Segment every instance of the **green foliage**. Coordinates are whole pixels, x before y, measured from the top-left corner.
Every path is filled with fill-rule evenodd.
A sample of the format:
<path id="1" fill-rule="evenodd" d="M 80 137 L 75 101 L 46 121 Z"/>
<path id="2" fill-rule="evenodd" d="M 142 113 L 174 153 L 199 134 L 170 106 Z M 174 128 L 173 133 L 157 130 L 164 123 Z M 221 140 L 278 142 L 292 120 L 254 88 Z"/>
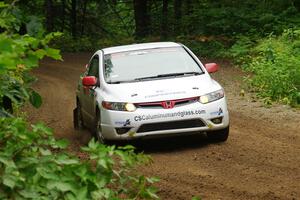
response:
<path id="1" fill-rule="evenodd" d="M 49 56 L 57 59 L 61 59 L 60 54 L 59 56 L 59 51 L 52 49 L 47 46 L 47 41 L 44 39 L 40 39 L 32 37 L 28 35 L 21 35 L 16 34 L 12 35 L 5 33 L 0 34 L 0 72 L 6 71 L 13 70 L 20 72 L 20 73 L 24 71 L 32 69 L 38 65 L 38 60 L 45 56 Z M 44 37 L 51 39 L 58 34 L 51 34 Z"/>
<path id="2" fill-rule="evenodd" d="M 41 13 L 42 1 L 20 2 L 22 12 L 29 13 L 33 10 L 47 23 L 50 23 L 51 31 L 61 31 L 65 34 L 63 37 L 54 42 L 55 47 L 60 48 L 64 51 L 93 51 L 103 47 L 134 43 L 143 41 L 144 42 L 152 41 L 152 38 L 156 38 L 155 41 L 168 40 L 181 42 L 190 47 L 200 55 L 207 57 L 223 57 L 228 55 L 227 49 L 236 39 L 240 41 L 240 35 L 243 35 L 264 37 L 270 33 L 281 34 L 285 29 L 300 27 L 300 9 L 295 0 L 280 1 L 276 0 L 261 1 L 257 0 L 213 1 L 201 1 L 197 0 L 183 1 L 147 1 L 146 6 L 147 10 L 143 20 L 146 23 L 139 25 L 147 29 L 146 38 L 141 38 L 137 41 L 133 39 L 136 35 L 135 30 L 137 30 L 136 23 L 138 10 L 132 1 L 78 1 L 75 11 L 71 8 L 71 1 L 64 1 L 52 0 L 52 6 L 47 7 L 46 11 Z M 197 36 L 206 37 L 215 36 L 212 40 L 200 41 Z M 162 11 L 165 4 L 167 8 L 167 12 Z M 27 20 L 32 20 L 34 25 L 34 19 L 27 17 Z M 221 38 L 226 36 L 226 40 Z"/>
<path id="3" fill-rule="evenodd" d="M 65 52 L 92 52 L 103 48 L 108 47 L 119 45 L 123 45 L 130 44 L 134 43 L 136 41 L 131 37 L 121 38 L 117 40 L 112 38 L 104 38 L 100 39 L 96 38 L 90 38 L 86 36 L 74 39 L 72 36 L 67 33 L 65 33 L 60 37 L 56 38 L 51 42 L 51 46 L 58 48 Z"/>
<path id="4" fill-rule="evenodd" d="M 235 63 L 241 64 L 250 59 L 251 57 L 250 55 L 251 49 L 255 44 L 256 42 L 252 35 L 251 37 L 245 36 L 239 36 L 235 38 L 236 42 L 230 47 L 229 52 L 227 55 L 233 59 Z"/>
<path id="5" fill-rule="evenodd" d="M 56 59 L 61 59 L 60 51 L 49 47 L 48 44 L 53 38 L 59 36 L 59 33 L 52 33 L 45 35 L 40 21 L 34 16 L 24 18 L 27 20 L 25 24 L 28 34 L 21 35 L 14 32 L 19 30 L 22 23 L 20 20 L 20 14 L 15 14 L 21 12 L 17 9 L 14 10 L 12 6 L 4 5 L 6 6 L 1 6 L 0 16 L 4 18 L 0 20 L 0 27 L 5 31 L 0 34 L 0 109 L 4 106 L 2 101 L 4 97 L 8 97 L 15 107 L 21 106 L 25 101 L 30 100 L 30 101 L 34 107 L 39 107 L 42 102 L 41 97 L 34 90 L 30 88 L 30 84 L 35 80 L 29 73 L 30 70 L 38 66 L 38 61 L 46 56 Z"/>
<path id="6" fill-rule="evenodd" d="M 31 129 L 27 129 L 28 125 L 20 118 L 0 118 L 0 199 L 108 199 L 118 199 L 125 198 L 136 199 L 140 198 L 151 199 L 159 198 L 155 195 L 156 189 L 148 185 L 158 181 L 158 179 L 145 177 L 137 174 L 134 168 L 137 164 L 146 163 L 150 161 L 149 157 L 143 154 L 135 154 L 132 146 L 119 147 L 111 146 L 107 146 L 91 140 L 87 147 L 82 148 L 83 152 L 87 157 L 84 161 L 63 151 L 67 146 L 66 140 L 55 140 L 50 129 L 41 124 L 32 125 Z"/>
<path id="7" fill-rule="evenodd" d="M 126 45 L 136 43 L 151 42 L 155 42 L 160 41 L 160 37 L 149 37 L 137 40 L 132 37 L 124 38 L 120 38 L 119 40 L 107 39 L 96 40 L 86 37 L 79 38 L 74 40 L 70 35 L 65 34 L 61 37 L 57 38 L 51 42 L 51 45 L 57 48 L 59 48 L 63 51 L 68 52 L 92 52 L 103 48 L 108 47 L 119 45 Z M 227 40 L 211 37 L 208 38 L 204 36 L 179 36 L 170 40 L 181 43 L 187 46 L 196 54 L 202 57 L 207 57 L 211 58 L 216 57 L 225 57 L 228 55 L 227 50 L 230 43 Z"/>
<path id="8" fill-rule="evenodd" d="M 14 33 L 19 30 L 19 24 L 25 23 L 12 13 L 20 11 L 16 8 L 0 3 L 0 8 L 6 8 L 0 11 L 0 16 L 5 16 L 8 21 L 0 19 L 0 27 L 4 30 L 0 35 L 0 199 L 125 199 L 157 199 L 156 190 L 152 185 L 159 180 L 155 177 L 150 178 L 137 174 L 135 167 L 140 164 L 151 162 L 150 157 L 143 154 L 136 154 L 132 146 L 121 147 L 107 146 L 91 140 L 87 147 L 82 148 L 81 154 L 87 155 L 87 159 L 80 160 L 66 151 L 67 144 L 66 140 L 55 140 L 51 130 L 42 124 L 38 124 L 29 126 L 23 119 L 14 117 L 5 110 L 5 101 L 10 100 L 14 107 L 19 107 L 29 100 L 34 107 L 39 107 L 42 103 L 42 97 L 29 86 L 35 80 L 29 73 L 33 68 L 38 66 L 38 61 L 46 56 L 61 60 L 60 52 L 47 45 L 59 33 L 52 33 L 45 35 L 39 19 L 33 16 L 26 18 L 26 30 L 28 34 L 22 35 Z"/>
<path id="9" fill-rule="evenodd" d="M 29 100 L 32 105 L 36 108 L 39 108 L 42 104 L 42 97 L 38 94 L 40 93 L 38 93 L 33 90 L 31 91 L 33 92 L 31 92 Z"/>
<path id="10" fill-rule="evenodd" d="M 222 57 L 226 56 L 227 43 L 228 42 L 223 40 L 212 37 L 198 36 L 199 37 L 196 36 L 192 37 L 178 37 L 176 40 L 180 43 L 182 43 L 192 50 L 197 56 L 212 58 L 217 57 Z"/>
<path id="11" fill-rule="evenodd" d="M 92 42 L 91 39 L 90 39 L 86 37 L 81 37 L 77 39 L 73 39 L 70 35 L 66 34 L 63 34 L 63 36 L 56 39 L 52 42 L 52 46 L 59 48 L 63 51 L 66 52 L 80 52 L 78 51 L 87 52 L 91 51 L 89 52 L 95 51 L 96 47 L 95 43 Z"/>
<path id="12" fill-rule="evenodd" d="M 242 56 L 241 60 L 243 60 L 244 69 L 253 73 L 253 75 L 247 79 L 251 90 L 258 93 L 258 96 L 262 97 L 266 103 L 270 103 L 272 101 L 277 101 L 294 106 L 300 105 L 300 37 L 300 30 L 289 30 L 284 31 L 282 35 L 278 37 L 271 35 L 264 39 L 259 40 L 257 44 L 253 43 L 248 46 L 244 46 L 239 44 L 246 44 L 242 41 L 237 43 L 231 51 L 236 51 L 238 45 L 240 48 L 241 46 L 246 47 L 244 51 L 249 53 L 243 55 L 243 51 L 239 51 L 239 55 Z"/>

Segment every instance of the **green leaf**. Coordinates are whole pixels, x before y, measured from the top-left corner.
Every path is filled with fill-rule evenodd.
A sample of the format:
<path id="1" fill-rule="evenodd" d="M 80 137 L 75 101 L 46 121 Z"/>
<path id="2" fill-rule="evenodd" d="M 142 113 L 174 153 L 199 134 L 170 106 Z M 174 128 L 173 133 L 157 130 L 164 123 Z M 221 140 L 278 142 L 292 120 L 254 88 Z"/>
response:
<path id="1" fill-rule="evenodd" d="M 39 148 L 39 150 L 41 154 L 41 155 L 46 156 L 48 156 L 52 154 L 50 150 L 49 149 Z"/>
<path id="2" fill-rule="evenodd" d="M 64 34 L 60 32 L 51 32 L 53 33 L 48 33 L 45 37 L 43 41 L 42 39 L 42 44 L 46 45 L 47 44 L 53 39 L 56 38 L 60 37 Z"/>
<path id="3" fill-rule="evenodd" d="M 4 3 L 5 2 L 0 2 L 0 8 L 7 7 L 9 5 Z"/>
<path id="4" fill-rule="evenodd" d="M 20 99 L 16 98 L 15 95 L 9 94 L 11 93 L 6 93 L 6 95 L 12 102 L 16 104 L 20 103 Z"/>
<path id="5" fill-rule="evenodd" d="M 118 147 L 118 149 L 125 150 L 134 150 L 135 148 L 135 147 L 131 145 L 127 145 L 123 147 Z"/>
<path id="6" fill-rule="evenodd" d="M 77 167 L 77 169 L 74 173 L 81 178 L 82 178 L 83 182 L 84 181 L 87 179 L 87 175 L 86 177 L 88 170 L 87 166 L 83 163 L 81 165 Z"/>
<path id="7" fill-rule="evenodd" d="M 12 117 L 12 115 L 6 111 L 1 108 L 0 109 L 0 117 Z"/>
<path id="8" fill-rule="evenodd" d="M 6 52 L 12 52 L 13 48 L 12 50 L 12 42 L 9 40 L 5 38 L 6 39 L 1 39 L 0 42 L 0 51 L 1 53 Z"/>
<path id="9" fill-rule="evenodd" d="M 18 193 L 26 199 L 39 199 L 40 196 L 39 195 L 36 191 L 28 190 L 30 189 L 26 189 L 21 191 Z"/>
<path id="10" fill-rule="evenodd" d="M 111 190 L 110 190 L 106 188 L 100 190 L 94 191 L 91 193 L 92 197 L 92 199 L 112 199 L 108 197 L 111 195 Z"/>
<path id="11" fill-rule="evenodd" d="M 30 95 L 30 99 L 29 99 L 31 104 L 36 108 L 39 108 L 42 104 L 42 97 L 38 94 L 40 93 L 38 93 L 33 90 L 32 91 Z"/>
<path id="12" fill-rule="evenodd" d="M 76 190 L 75 183 L 66 182 L 58 181 L 48 181 L 47 186 L 46 184 L 47 189 L 51 190 L 56 189 L 59 191 L 65 192 L 69 191 L 76 192 Z"/>
<path id="13" fill-rule="evenodd" d="M 201 198 L 199 197 L 194 197 L 196 196 L 192 197 L 192 199 L 190 200 L 201 200 Z"/>
<path id="14" fill-rule="evenodd" d="M 3 179 L 3 184 L 13 189 L 15 187 L 16 181 L 15 179 L 17 179 L 13 176 L 8 174 L 4 174 Z"/>
<path id="15" fill-rule="evenodd" d="M 146 178 L 147 181 L 152 184 L 153 183 L 158 182 L 161 180 L 157 177 L 149 177 L 151 178 Z"/>
<path id="16" fill-rule="evenodd" d="M 47 167 L 40 167 L 36 169 L 38 170 L 37 171 L 40 176 L 46 179 L 53 180 L 58 180 L 60 179 L 59 175 L 55 173 L 55 172 L 52 168 L 50 169 L 44 169 Z M 52 170 L 54 171 L 51 171 Z"/>
<path id="17" fill-rule="evenodd" d="M 153 199 L 159 199 L 158 195 L 156 194 L 157 190 L 157 189 L 153 187 L 150 187 L 146 189 L 147 195 L 151 197 Z"/>
<path id="18" fill-rule="evenodd" d="M 47 56 L 48 56 L 54 59 L 58 60 L 62 60 L 62 58 L 60 54 L 60 51 L 56 49 L 50 48 L 46 48 L 45 50 L 47 54 Z"/>
<path id="19" fill-rule="evenodd" d="M 68 192 L 65 196 L 64 194 L 64 199 L 67 200 L 77 200 L 80 198 L 75 197 L 77 196 L 73 194 Z"/>
<path id="20" fill-rule="evenodd" d="M 38 62 L 39 60 L 38 56 L 33 53 L 29 54 L 28 54 L 26 58 L 23 59 L 24 65 L 29 68 L 37 67 L 38 66 Z"/>
<path id="21" fill-rule="evenodd" d="M 68 145 L 69 144 L 68 140 L 64 139 L 62 139 L 57 141 L 56 140 L 56 145 L 58 148 L 65 149 Z"/>
<path id="22" fill-rule="evenodd" d="M 40 19 L 38 17 L 34 16 L 29 16 L 31 17 L 28 17 L 30 21 L 26 24 L 27 33 L 31 36 L 36 36 L 40 33 L 43 32 L 43 26 Z"/>
<path id="23" fill-rule="evenodd" d="M 83 200 L 88 199 L 87 196 L 88 191 L 87 187 L 83 187 L 81 188 L 78 190 L 77 190 L 75 194 L 76 194 L 77 199 Z"/>
<path id="24" fill-rule="evenodd" d="M 13 160 L 12 159 L 8 159 L 5 157 L 1 155 L 0 158 L 0 163 L 4 163 L 2 164 L 6 165 L 7 168 L 16 168 L 16 166 Z"/>
<path id="25" fill-rule="evenodd" d="M 37 49 L 39 50 L 35 51 L 35 55 L 40 59 L 41 59 L 48 53 L 43 49 Z"/>
<path id="26" fill-rule="evenodd" d="M 57 164 L 64 165 L 68 165 L 77 164 L 80 162 L 76 159 L 69 158 L 67 155 L 61 154 L 63 155 L 59 155 L 55 161 Z"/>
<path id="27" fill-rule="evenodd" d="M 108 169 L 109 167 L 108 163 L 107 158 L 100 158 L 97 162 L 98 165 L 104 167 L 102 168 Z"/>
<path id="28" fill-rule="evenodd" d="M 34 125 L 31 125 L 33 129 L 34 132 L 40 132 L 44 133 L 49 136 L 53 135 L 52 134 L 52 129 L 48 127 L 47 127 L 42 123 L 38 123 Z"/>

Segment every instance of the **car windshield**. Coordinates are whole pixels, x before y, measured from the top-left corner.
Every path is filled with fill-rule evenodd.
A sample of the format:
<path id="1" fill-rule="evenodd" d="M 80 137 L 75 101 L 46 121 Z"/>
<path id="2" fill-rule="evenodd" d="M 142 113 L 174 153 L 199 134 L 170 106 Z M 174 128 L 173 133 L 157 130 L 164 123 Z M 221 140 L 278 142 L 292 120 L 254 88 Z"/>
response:
<path id="1" fill-rule="evenodd" d="M 166 48 L 160 48 L 139 50 L 108 54 L 104 55 L 104 69 L 105 81 L 108 83 L 117 83 L 150 80 L 160 78 L 158 79 L 169 77 L 189 76 L 203 74 L 203 72 L 199 66 L 191 56 L 187 53 L 183 47 L 170 47 Z"/>

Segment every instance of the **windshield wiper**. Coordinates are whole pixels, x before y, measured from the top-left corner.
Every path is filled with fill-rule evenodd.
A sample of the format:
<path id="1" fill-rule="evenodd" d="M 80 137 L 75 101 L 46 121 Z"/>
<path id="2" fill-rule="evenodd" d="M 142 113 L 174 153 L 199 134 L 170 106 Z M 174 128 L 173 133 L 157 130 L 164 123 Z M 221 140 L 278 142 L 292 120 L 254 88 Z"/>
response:
<path id="1" fill-rule="evenodd" d="M 111 84 L 117 84 L 124 83 L 135 82 L 135 80 L 126 80 L 122 81 L 109 81 L 106 83 Z"/>
<path id="2" fill-rule="evenodd" d="M 202 72 L 179 72 L 181 73 L 176 73 L 160 74 L 155 76 L 151 76 L 145 77 L 136 78 L 133 80 L 139 80 L 137 81 L 143 80 L 157 78 L 165 77 L 180 76 L 185 76 L 196 75 L 200 75 L 204 73 Z"/>

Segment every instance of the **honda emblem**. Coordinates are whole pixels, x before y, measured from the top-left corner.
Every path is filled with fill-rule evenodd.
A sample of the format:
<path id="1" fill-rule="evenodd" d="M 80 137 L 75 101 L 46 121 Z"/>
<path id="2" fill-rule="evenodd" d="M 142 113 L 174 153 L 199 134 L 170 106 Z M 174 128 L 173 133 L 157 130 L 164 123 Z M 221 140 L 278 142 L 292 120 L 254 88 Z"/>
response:
<path id="1" fill-rule="evenodd" d="M 165 101 L 161 103 L 163 108 L 167 109 L 171 109 L 172 108 L 175 106 L 175 101 Z"/>

